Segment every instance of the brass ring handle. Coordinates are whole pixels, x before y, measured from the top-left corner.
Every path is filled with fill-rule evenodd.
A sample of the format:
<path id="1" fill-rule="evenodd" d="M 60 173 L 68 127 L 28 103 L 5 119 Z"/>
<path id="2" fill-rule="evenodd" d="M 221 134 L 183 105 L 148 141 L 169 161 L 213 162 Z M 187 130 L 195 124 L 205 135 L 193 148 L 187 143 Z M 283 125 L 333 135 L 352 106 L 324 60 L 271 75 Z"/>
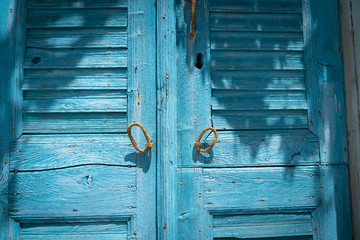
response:
<path id="1" fill-rule="evenodd" d="M 132 144 L 136 150 L 142 153 L 146 153 L 147 152 L 153 147 L 153 143 L 151 142 L 150 138 L 147 133 L 147 132 L 142 124 L 134 122 L 135 123 L 132 123 L 128 126 L 127 131 L 128 136 Z M 131 129 L 133 126 L 137 126 L 140 127 L 143 132 L 145 137 L 147 141 L 147 143 L 145 143 L 145 146 L 148 147 L 144 150 L 140 149 L 137 145 L 134 139 L 131 134 Z"/>
<path id="2" fill-rule="evenodd" d="M 218 134 L 216 129 L 212 127 L 208 127 L 204 129 L 203 129 L 199 136 L 194 144 L 199 150 L 201 152 L 206 153 L 210 151 L 218 141 L 217 138 L 218 138 Z M 201 144 L 202 145 L 200 141 L 206 131 L 209 131 L 207 130 L 211 130 L 213 131 L 215 135 L 214 139 L 208 148 L 204 149 L 201 148 Z"/>

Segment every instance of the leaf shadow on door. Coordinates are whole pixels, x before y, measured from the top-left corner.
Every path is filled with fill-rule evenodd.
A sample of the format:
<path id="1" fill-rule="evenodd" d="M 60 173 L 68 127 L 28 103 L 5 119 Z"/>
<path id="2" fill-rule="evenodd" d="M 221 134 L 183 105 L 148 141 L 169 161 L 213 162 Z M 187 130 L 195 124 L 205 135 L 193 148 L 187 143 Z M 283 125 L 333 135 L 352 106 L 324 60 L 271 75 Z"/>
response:
<path id="1" fill-rule="evenodd" d="M 112 133 L 125 132 L 127 123 L 126 114 L 127 106 L 127 1 L 122 0 L 90 1 L 50 1 L 30 0 L 28 4 L 28 9 L 26 27 L 26 49 L 24 61 L 23 106 L 24 132 L 29 134 L 36 133 Z"/>
<path id="2" fill-rule="evenodd" d="M 209 47 L 202 37 L 206 28 L 199 26 L 193 43 L 187 39 L 190 33 L 191 19 L 190 14 L 190 4 L 186 1 L 178 1 L 178 8 L 183 10 L 177 23 L 178 33 L 181 37 L 177 42 L 177 46 L 185 57 L 181 56 L 185 61 L 190 75 L 195 77 L 187 79 L 187 87 L 191 88 L 192 81 L 205 81 L 209 77 L 211 84 L 211 126 L 219 131 L 219 142 L 209 155 L 198 154 L 194 146 L 192 155 L 194 163 L 201 162 L 209 166 L 216 166 L 219 157 L 233 156 L 232 160 L 220 161 L 233 166 L 263 166 L 284 165 L 291 166 L 316 163 L 319 159 L 316 151 L 315 156 L 306 149 L 307 143 L 314 141 L 310 131 L 306 132 L 309 127 L 308 122 L 308 112 L 305 57 L 303 52 L 306 48 L 304 41 L 302 7 L 299 0 L 285 5 L 281 2 L 269 5 L 264 1 L 259 0 L 249 1 L 228 2 L 214 1 L 210 0 L 208 4 L 206 1 L 199 1 L 197 7 L 197 24 L 203 24 L 207 14 L 206 9 L 207 3 L 209 10 Z M 197 48 L 199 44 L 203 44 L 205 49 L 210 48 L 209 60 L 205 55 L 202 72 L 195 68 Z M 196 107 L 197 119 L 202 119 L 205 114 L 197 110 L 208 108 L 205 101 L 197 97 Z M 186 100 L 190 99 L 189 104 L 181 107 L 183 112 L 192 106 L 190 97 L 184 96 Z M 285 178 L 292 175 L 292 168 L 288 168 Z M 181 125 L 185 130 L 187 126 L 182 121 Z M 203 70 L 209 68 L 209 76 Z M 206 144 L 210 144 L 211 140 L 206 140 Z M 303 134 L 307 135 L 301 138 Z"/>

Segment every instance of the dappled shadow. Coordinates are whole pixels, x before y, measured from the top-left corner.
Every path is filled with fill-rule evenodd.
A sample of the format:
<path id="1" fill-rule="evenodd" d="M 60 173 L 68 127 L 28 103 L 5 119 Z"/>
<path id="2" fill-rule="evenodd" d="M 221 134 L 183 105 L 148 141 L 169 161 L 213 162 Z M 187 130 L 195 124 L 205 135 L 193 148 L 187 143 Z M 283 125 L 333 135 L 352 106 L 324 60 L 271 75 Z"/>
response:
<path id="1" fill-rule="evenodd" d="M 26 47 L 24 59 L 24 81 L 23 85 L 24 133 L 78 133 L 89 132 L 93 133 L 110 132 L 124 132 L 127 124 L 126 116 L 127 104 L 127 1 L 121 0 L 91 1 L 50 1 L 30 0 L 28 6 L 26 29 Z"/>
<path id="2" fill-rule="evenodd" d="M 238 137 L 226 140 L 226 144 L 231 145 L 233 150 L 231 154 L 235 158 L 232 162 L 233 166 L 242 165 L 243 157 L 250 158 L 245 161 L 247 165 L 268 164 L 283 164 L 291 166 L 301 164 L 297 159 L 301 158 L 302 152 L 295 147 L 296 143 L 287 138 L 288 143 L 281 140 L 281 136 L 289 131 L 308 129 L 308 122 L 305 71 L 302 7 L 299 1 L 291 1 L 285 5 L 279 2 L 268 5 L 267 2 L 258 0 L 241 2 L 215 1 L 197 1 L 197 24 L 209 24 L 209 29 L 199 26 L 193 43 L 189 39 L 191 20 L 190 2 L 178 0 L 178 18 L 177 26 L 180 39 L 177 40 L 181 61 L 185 61 L 188 69 L 179 71 L 179 77 L 188 76 L 184 73 L 199 75 L 194 66 L 197 62 L 196 55 L 199 44 L 209 44 L 210 54 L 204 54 L 204 68 L 209 69 L 210 77 L 203 71 L 201 76 L 197 77 L 195 81 L 205 81 L 208 76 L 212 87 L 211 100 L 211 112 L 212 126 L 221 131 L 219 141 L 224 134 L 230 135 L 230 131 L 246 131 L 251 130 L 251 132 L 234 132 L 234 136 L 252 134 L 254 130 L 260 132 L 257 140 L 263 143 L 255 145 L 245 141 Z M 214 156 L 209 160 L 203 156 L 202 162 L 210 166 L 222 150 L 217 148 L 220 144 L 214 146 Z M 276 157 L 287 159 L 276 163 L 268 160 L 275 150 L 284 155 Z M 200 101 L 196 107 L 200 109 L 208 108 L 208 102 Z M 199 155 L 193 153 L 193 162 L 199 162 Z M 281 148 L 293 148 L 293 151 L 281 152 Z M 269 158 L 263 153 L 267 148 L 269 152 Z M 209 23 L 205 23 L 209 9 Z M 209 33 L 209 42 L 203 39 Z M 244 154 L 244 150 L 251 151 L 250 155 Z M 277 147 L 272 140 L 275 136 Z M 211 140 L 205 141 L 208 145 Z M 210 29 L 210 33 L 205 32 Z"/>

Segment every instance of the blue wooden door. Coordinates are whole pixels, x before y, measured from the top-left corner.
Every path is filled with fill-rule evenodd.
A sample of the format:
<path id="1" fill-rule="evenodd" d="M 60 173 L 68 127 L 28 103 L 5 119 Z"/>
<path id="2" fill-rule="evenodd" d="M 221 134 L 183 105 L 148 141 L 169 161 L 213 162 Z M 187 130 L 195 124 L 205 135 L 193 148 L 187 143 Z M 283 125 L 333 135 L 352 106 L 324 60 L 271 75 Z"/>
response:
<path id="1" fill-rule="evenodd" d="M 12 146 L 9 182 L 9 214 L 18 233 L 14 237 L 21 239 L 156 239 L 155 186 L 156 153 L 154 149 L 145 154 L 139 154 L 131 145 L 126 132 L 128 124 L 134 121 L 143 124 L 147 130 L 151 139 L 156 142 L 155 107 L 155 6 L 147 1 L 107 0 L 102 1 L 90 0 L 73 0 L 67 1 L 55 0 L 29 0 L 18 2 L 19 36 L 19 52 L 22 56 L 17 100 L 19 104 L 16 117 L 18 129 L 14 129 L 19 137 Z M 142 149 L 145 143 L 140 129 L 133 129 L 132 134 Z"/>
<path id="2" fill-rule="evenodd" d="M 15 0 L 17 19 L 17 87 L 14 91 L 16 127 L 12 130 L 17 137 L 11 148 L 9 184 L 9 211 L 13 239 L 282 239 L 351 239 L 347 176 L 347 150 L 337 0 L 197 0 L 193 6 L 188 0 L 105 0 L 101 1 L 91 0 Z M 155 147 L 145 154 L 136 152 L 126 134 L 127 125 L 135 121 L 144 125 Z M 208 153 L 198 151 L 209 147 L 214 137 L 207 132 L 201 140 L 201 145 L 194 145 L 201 131 L 208 126 L 218 130 L 218 141 Z M 191 7 L 196 7 L 196 31 L 194 40 L 189 38 L 192 24 Z M 133 135 L 141 148 L 146 141 L 139 129 L 132 129 Z"/>
<path id="3" fill-rule="evenodd" d="M 192 24 L 191 15 L 191 5 L 189 1 L 176 1 L 176 28 L 177 80 L 177 124 L 176 166 L 166 172 L 176 172 L 176 192 L 168 188 L 168 194 L 173 193 L 178 211 L 177 220 L 164 216 L 163 221 L 173 221 L 179 223 L 175 231 L 180 239 L 351 239 L 348 185 L 347 181 L 346 132 L 344 117 L 344 97 L 342 83 L 341 51 L 337 5 L 337 1 L 265 0 L 212 0 L 206 1 L 198 0 L 196 4 L 196 32 L 194 40 L 189 39 Z M 214 127 L 218 132 L 218 142 L 209 153 L 202 153 L 194 143 L 202 130 L 207 127 Z M 208 131 L 201 140 L 201 149 L 208 148 L 215 137 Z"/>

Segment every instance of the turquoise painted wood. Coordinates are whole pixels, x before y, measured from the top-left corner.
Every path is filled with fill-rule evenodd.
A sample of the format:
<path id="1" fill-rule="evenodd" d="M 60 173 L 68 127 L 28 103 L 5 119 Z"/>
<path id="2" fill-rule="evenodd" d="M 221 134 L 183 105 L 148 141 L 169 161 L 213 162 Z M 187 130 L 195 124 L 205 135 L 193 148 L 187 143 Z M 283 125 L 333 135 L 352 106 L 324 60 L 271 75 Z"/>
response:
<path id="1" fill-rule="evenodd" d="M 2 146 L 8 148 L 1 163 L 7 162 L 2 169 L 1 205 L 4 210 L 1 219 L 1 239 L 77 239 L 156 239 L 156 184 L 156 149 L 152 150 L 145 155 L 137 153 L 131 145 L 126 132 L 127 125 L 134 121 L 142 123 L 146 128 L 152 140 L 156 143 L 155 33 L 155 5 L 145 1 L 66 1 L 18 0 L 19 8 L 6 9 L 19 21 L 18 25 L 2 29 L 2 36 L 7 34 L 18 41 L 13 43 L 8 42 L 1 46 L 8 51 L 7 55 L 16 56 L 15 51 L 22 53 L 12 61 L 17 63 L 2 82 L 11 95 L 7 99 L 8 116 L 1 119 L 8 135 Z M 140 146 L 144 145 L 140 129 L 134 129 L 133 134 Z M 10 147 L 10 138 L 13 132 L 17 135 Z M 14 125 L 18 128 L 13 131 L 9 119 L 14 120 Z"/>
<path id="2" fill-rule="evenodd" d="M 103 0 L 3 0 L 0 6 L 0 19 L 7 24 L 0 24 L 1 47 L 0 130 L 1 171 L 0 186 L 0 239 L 130 239 L 243 239 L 348 240 L 352 235 L 347 170 L 346 117 L 345 113 L 337 1 L 313 0 L 196 0 L 196 34 L 194 40 L 189 39 L 191 20 L 191 3 L 185 0 Z M 136 153 L 126 134 L 127 126 L 134 121 L 144 124 L 155 147 L 145 154 Z M 209 153 L 200 153 L 193 144 L 202 130 L 210 125 L 219 131 L 219 141 Z M 144 147 L 145 140 L 140 129 L 133 129 L 133 137 Z M 202 139 L 202 147 L 207 147 L 214 137 L 209 131 Z"/>
<path id="3" fill-rule="evenodd" d="M 194 41 L 189 40 L 191 20 L 190 12 L 191 6 L 187 1 L 179 1 L 176 6 L 177 24 L 177 70 L 177 116 L 178 156 L 177 163 L 179 215 L 179 233 L 170 239 L 351 239 L 350 206 L 347 174 L 346 137 L 341 55 L 339 23 L 336 1 L 264 0 L 245 1 L 223 0 L 197 1 L 197 31 Z M 215 127 L 219 132 L 218 142 L 209 153 L 199 153 L 193 144 L 204 127 Z M 214 138 L 210 132 L 202 140 L 205 149 Z M 199 53 L 203 61 L 199 66 Z"/>

